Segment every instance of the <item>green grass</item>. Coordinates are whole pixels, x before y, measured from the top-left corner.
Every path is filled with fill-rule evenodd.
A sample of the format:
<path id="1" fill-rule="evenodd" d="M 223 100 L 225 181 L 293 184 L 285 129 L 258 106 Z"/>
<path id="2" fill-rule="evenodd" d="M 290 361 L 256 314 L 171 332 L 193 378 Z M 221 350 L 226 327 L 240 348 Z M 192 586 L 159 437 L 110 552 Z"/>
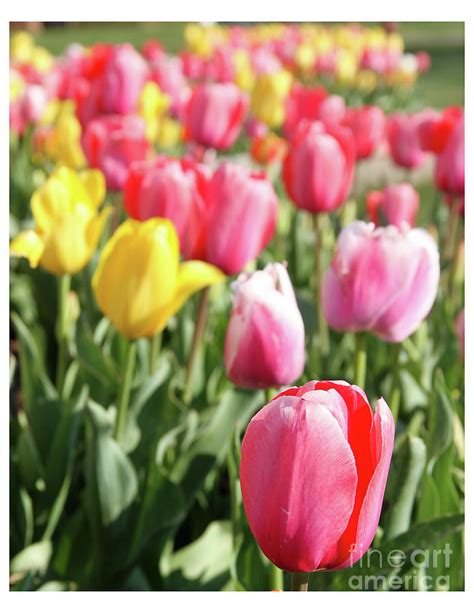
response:
<path id="1" fill-rule="evenodd" d="M 464 104 L 464 24 L 460 22 L 402 22 L 399 27 L 406 42 L 407 51 L 426 50 L 432 58 L 432 66 L 429 72 L 421 77 L 418 86 L 419 94 L 425 104 L 439 108 L 450 105 Z M 60 54 L 69 43 L 78 42 L 84 45 L 90 45 L 97 42 L 112 43 L 129 42 L 138 48 L 147 40 L 151 38 L 159 39 L 169 53 L 177 53 L 183 47 L 183 22 L 149 22 L 127 23 L 90 22 L 92 23 L 77 23 L 45 28 L 38 36 L 38 42 L 55 54 Z"/>

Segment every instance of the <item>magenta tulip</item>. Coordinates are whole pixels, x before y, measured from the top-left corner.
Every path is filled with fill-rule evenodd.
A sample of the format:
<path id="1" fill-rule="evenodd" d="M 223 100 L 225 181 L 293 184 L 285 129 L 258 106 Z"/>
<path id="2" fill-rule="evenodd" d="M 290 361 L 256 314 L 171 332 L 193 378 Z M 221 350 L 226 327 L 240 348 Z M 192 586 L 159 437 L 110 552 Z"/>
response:
<path id="1" fill-rule="evenodd" d="M 141 221 L 154 217 L 164 217 L 172 221 L 178 233 L 181 250 L 185 257 L 191 259 L 199 256 L 202 249 L 203 232 L 206 219 L 208 185 L 211 173 L 208 168 L 187 159 L 179 160 L 160 155 L 156 160 L 149 162 L 135 163 L 130 169 L 124 189 L 124 206 L 130 216 Z"/>
<path id="2" fill-rule="evenodd" d="M 420 199 L 418 193 L 409 182 L 386 187 L 383 191 L 372 191 L 367 194 L 367 207 L 370 220 L 377 225 L 382 225 L 382 219 L 388 224 L 394 225 L 401 229 L 406 226 L 413 227 L 418 212 Z"/>
<path id="3" fill-rule="evenodd" d="M 291 572 L 309 572 L 339 569 L 353 565 L 369 549 L 378 525 L 394 442 L 394 423 L 391 411 L 382 398 L 378 400 L 373 415 L 365 393 L 359 388 L 341 381 L 310 381 L 303 386 L 291 388 L 277 396 L 257 413 L 248 426 L 242 445 L 240 476 L 243 502 L 250 528 L 264 554 L 278 567 Z"/>
<path id="4" fill-rule="evenodd" d="M 190 140 L 202 145 L 220 150 L 229 148 L 234 144 L 240 132 L 248 106 L 248 96 L 239 90 L 234 83 L 206 83 L 195 87 L 188 102 L 185 121 L 187 136 Z"/>
<path id="5" fill-rule="evenodd" d="M 422 149 L 419 134 L 419 128 L 422 123 L 428 116 L 428 112 L 422 112 L 409 115 L 400 113 L 395 113 L 390 116 L 387 122 L 387 137 L 393 161 L 398 165 L 409 169 L 413 169 L 417 168 L 423 164 L 427 156 L 426 152 Z M 433 112 L 429 111 L 430 115 Z"/>
<path id="6" fill-rule="evenodd" d="M 356 148 L 356 155 L 358 159 L 364 159 L 370 156 L 376 149 L 382 141 L 385 135 L 385 116 L 383 112 L 379 107 L 373 106 L 366 106 L 364 107 L 347 109 L 343 122 L 351 131 L 354 137 Z"/>
<path id="7" fill-rule="evenodd" d="M 140 54 L 129 43 L 113 46 L 103 75 L 102 90 L 103 109 L 105 113 L 124 115 L 135 111 L 138 99 L 149 74 L 149 70 L 146 62 Z"/>
<path id="8" fill-rule="evenodd" d="M 253 388 L 278 387 L 291 384 L 300 377 L 303 371 L 305 359 L 305 343 L 303 319 L 298 308 L 293 288 L 286 269 L 282 264 L 267 264 L 264 270 L 241 274 L 233 285 L 234 293 L 232 310 L 226 335 L 224 361 L 228 378 L 238 386 Z"/>
<path id="9" fill-rule="evenodd" d="M 205 253 L 203 259 L 219 267 L 227 274 L 234 274 L 241 271 L 244 266 L 260 254 L 270 241 L 275 231 L 278 203 L 277 197 L 271 183 L 263 172 L 253 172 L 242 166 L 226 162 L 221 164 L 214 174 L 210 184 L 209 197 L 209 211 L 206 226 Z"/>
<path id="10" fill-rule="evenodd" d="M 335 209 L 343 203 L 348 195 L 352 185 L 355 161 L 355 146 L 353 137 L 348 129 L 339 127 L 326 127 L 320 122 L 309 122 L 302 120 L 296 129 L 290 142 L 288 153 L 283 166 L 283 179 L 287 192 L 297 207 L 313 212 L 327 212 Z"/>
<path id="11" fill-rule="evenodd" d="M 436 296 L 440 275 L 439 252 L 434 240 L 425 230 L 417 228 L 402 231 L 393 226 L 375 228 L 374 224 L 356 221 L 344 228 L 338 238 L 335 256 L 323 279 L 322 290 L 322 304 L 325 317 L 330 326 L 338 330 L 351 331 L 369 331 L 389 342 L 401 342 L 416 330 L 431 309 Z"/>
<path id="12" fill-rule="evenodd" d="M 449 135 L 445 146 L 437 158 L 435 173 L 435 179 L 438 189 L 453 195 L 464 195 L 464 115 L 458 121 L 456 125 Z"/>

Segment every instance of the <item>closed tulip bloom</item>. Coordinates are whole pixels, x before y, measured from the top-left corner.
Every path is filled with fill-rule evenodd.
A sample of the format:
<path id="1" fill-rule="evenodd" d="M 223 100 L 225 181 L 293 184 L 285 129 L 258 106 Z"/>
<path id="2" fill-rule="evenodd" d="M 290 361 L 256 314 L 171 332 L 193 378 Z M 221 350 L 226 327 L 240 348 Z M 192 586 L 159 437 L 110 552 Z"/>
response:
<path id="1" fill-rule="evenodd" d="M 430 311 L 436 296 L 440 274 L 439 253 L 433 238 L 424 230 L 419 228 L 402 231 L 393 226 L 375 228 L 374 224 L 356 221 L 344 228 L 338 238 L 335 256 L 323 279 L 322 290 L 322 306 L 325 317 L 330 326 L 338 330 L 351 331 L 369 331 L 386 341 L 397 343 L 402 341 L 415 331 Z"/>
<path id="2" fill-rule="evenodd" d="M 349 130 L 339 127 L 325 128 L 321 122 L 311 122 L 301 121 L 290 142 L 288 153 L 283 166 L 283 179 L 287 192 L 297 207 L 313 212 L 325 212 L 334 210 L 344 202 L 348 195 L 352 185 L 355 162 L 355 147 L 353 138 Z"/>
<path id="3" fill-rule="evenodd" d="M 399 113 L 395 113 L 390 116 L 387 122 L 387 137 L 392 158 L 397 165 L 410 169 L 418 168 L 426 159 L 426 152 L 422 150 L 419 135 L 419 127 L 424 119 L 426 119 L 426 115 L 421 112 L 410 115 Z"/>
<path id="4" fill-rule="evenodd" d="M 452 131 L 448 138 L 445 146 L 437 158 L 435 172 L 435 179 L 438 189 L 453 195 L 464 195 L 464 117 L 461 117 Z"/>
<path id="5" fill-rule="evenodd" d="M 99 308 L 123 335 L 130 339 L 152 336 L 164 328 L 169 320 L 192 294 L 202 288 L 221 281 L 225 276 L 217 269 L 201 261 L 190 261 L 180 264 L 179 257 L 179 242 L 175 228 L 169 220 L 154 218 L 145 222 L 141 222 L 130 219 L 122 223 L 107 243 L 101 254 L 98 266 L 93 277 L 92 285 Z"/>
<path id="6" fill-rule="evenodd" d="M 263 172 L 253 172 L 242 166 L 226 162 L 219 166 L 211 180 L 209 194 L 209 210 L 206 227 L 205 253 L 203 259 L 217 266 L 230 275 L 240 272 L 246 264 L 259 255 L 271 240 L 275 232 L 278 204 L 278 200 L 272 185 Z"/>
<path id="7" fill-rule="evenodd" d="M 35 223 L 35 229 L 22 233 L 12 241 L 10 248 L 12 255 L 27 257 L 32 267 L 39 265 L 47 271 L 57 275 L 78 273 L 89 262 L 96 248 L 106 220 L 111 211 L 111 207 L 106 207 L 99 212 L 99 207 L 105 196 L 105 180 L 99 171 L 86 171 L 79 173 L 62 166 L 52 174 L 43 185 L 32 194 L 31 207 Z"/>
<path id="8" fill-rule="evenodd" d="M 283 69 L 275 72 L 264 74 L 258 77 L 252 94 L 251 105 L 252 112 L 257 119 L 263 122 L 271 128 L 277 128 L 281 126 L 285 119 L 285 109 L 286 99 L 289 94 L 293 80 L 291 74 Z"/>
<path id="9" fill-rule="evenodd" d="M 379 107 L 373 106 L 366 106 L 364 107 L 347 109 L 343 124 L 350 128 L 354 137 L 356 148 L 356 155 L 358 159 L 364 159 L 370 156 L 376 149 L 382 141 L 385 135 L 385 116 L 383 112 Z"/>
<path id="10" fill-rule="evenodd" d="M 284 133 L 289 138 L 300 121 L 304 119 L 309 120 L 317 120 L 319 116 L 319 109 L 321 104 L 328 94 L 322 86 L 318 86 L 314 88 L 306 87 L 297 83 L 292 86 L 292 88 L 285 104 L 285 114 Z"/>
<path id="11" fill-rule="evenodd" d="M 418 129 L 421 146 L 425 151 L 429 151 L 438 155 L 445 147 L 448 139 L 451 133 L 456 126 L 463 114 L 463 108 L 456 106 L 444 108 L 442 114 L 434 110 L 430 113 L 426 113 L 426 118 L 420 124 Z"/>
<path id="12" fill-rule="evenodd" d="M 388 186 L 382 191 L 372 191 L 367 194 L 367 207 L 370 220 L 377 225 L 385 225 L 381 222 L 385 221 L 388 224 L 394 225 L 401 229 L 406 225 L 412 228 L 415 222 L 419 207 L 419 194 L 410 183 L 400 183 L 402 184 Z"/>
<path id="13" fill-rule="evenodd" d="M 89 122 L 83 135 L 82 142 L 83 148 L 90 166 L 101 170 L 105 174 L 108 190 L 122 190 L 128 174 L 129 168 L 133 162 L 145 160 L 151 154 L 151 149 L 145 135 L 145 123 L 139 116 L 127 116 L 111 115 L 97 118 Z"/>
<path id="14" fill-rule="evenodd" d="M 149 71 L 146 61 L 129 43 L 113 46 L 104 71 L 102 86 L 103 95 L 102 99 L 104 112 L 108 114 L 117 114 L 124 115 L 133 112 L 148 75 Z"/>
<path id="15" fill-rule="evenodd" d="M 143 221 L 153 217 L 163 217 L 172 221 L 177 231 L 182 253 L 189 259 L 202 248 L 204 224 L 207 210 L 207 193 L 210 174 L 207 167 L 186 159 L 179 160 L 160 155 L 155 161 L 132 164 L 124 189 L 124 205 L 127 212 L 132 218 Z"/>
<path id="16" fill-rule="evenodd" d="M 302 375 L 305 359 L 304 336 L 304 326 L 301 314 L 298 308 L 291 282 L 285 267 L 281 264 L 267 264 L 264 270 L 241 274 L 233 285 L 234 293 L 232 310 L 226 334 L 224 360 L 227 376 L 235 385 L 251 388 L 268 388 L 291 384 Z"/>
<path id="17" fill-rule="evenodd" d="M 185 116 L 185 126 L 188 138 L 198 144 L 220 150 L 227 149 L 233 145 L 239 135 L 248 107 L 248 96 L 239 90 L 234 83 L 206 83 L 195 87 L 189 100 Z"/>
<path id="18" fill-rule="evenodd" d="M 327 126 L 336 126 L 341 123 L 344 118 L 346 111 L 346 105 L 344 100 L 341 96 L 335 95 L 331 95 L 324 98 L 319 107 L 318 114 L 318 119 Z"/>
<path id="19" fill-rule="evenodd" d="M 303 386 L 290 388 L 277 396 L 257 413 L 251 421 L 244 436 L 241 453 L 240 476 L 243 502 L 250 528 L 264 554 L 277 566 L 287 571 L 304 573 L 345 568 L 357 562 L 370 546 L 378 525 L 394 442 L 394 423 L 392 413 L 383 398 L 379 399 L 373 414 L 364 391 L 343 381 L 310 381 Z"/>

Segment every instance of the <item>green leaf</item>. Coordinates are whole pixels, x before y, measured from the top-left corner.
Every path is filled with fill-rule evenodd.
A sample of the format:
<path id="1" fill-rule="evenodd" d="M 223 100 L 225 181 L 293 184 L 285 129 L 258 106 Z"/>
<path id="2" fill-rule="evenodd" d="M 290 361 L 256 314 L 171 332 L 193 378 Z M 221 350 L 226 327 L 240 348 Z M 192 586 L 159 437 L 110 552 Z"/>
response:
<path id="1" fill-rule="evenodd" d="M 434 400 L 431 406 L 428 435 L 428 453 L 430 460 L 439 457 L 447 448 L 452 440 L 453 432 L 453 421 L 452 416 L 454 412 L 450 398 L 449 391 L 447 390 L 442 371 L 438 369 L 435 374 L 434 391 Z"/>
<path id="2" fill-rule="evenodd" d="M 26 573 L 30 571 L 34 571 L 43 574 L 46 572 L 52 553 L 52 544 L 48 541 L 42 541 L 33 544 L 24 549 L 13 558 L 10 564 L 10 573 Z"/>
<path id="3" fill-rule="evenodd" d="M 72 587 L 70 582 L 54 581 L 48 581 L 39 587 L 37 591 L 72 591 Z"/>
<path id="4" fill-rule="evenodd" d="M 229 567 L 232 554 L 232 537 L 230 523 L 226 521 L 215 521 L 210 523 L 202 535 L 197 540 L 183 548 L 162 558 L 160 565 L 160 569 L 164 578 L 164 590 L 172 590 L 213 591 L 222 589 L 230 579 L 230 572 Z"/>

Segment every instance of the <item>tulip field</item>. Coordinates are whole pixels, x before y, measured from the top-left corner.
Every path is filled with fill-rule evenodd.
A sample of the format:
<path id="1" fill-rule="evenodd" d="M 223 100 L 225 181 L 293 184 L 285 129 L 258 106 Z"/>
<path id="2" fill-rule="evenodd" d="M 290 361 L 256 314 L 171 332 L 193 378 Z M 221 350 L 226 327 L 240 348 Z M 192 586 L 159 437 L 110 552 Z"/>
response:
<path id="1" fill-rule="evenodd" d="M 384 23 L 128 24 L 114 31 L 112 24 L 15 24 L 10 31 L 10 583 L 11 591 L 455 591 L 464 590 L 464 120 L 462 59 L 449 60 L 448 32 L 458 32 L 463 54 L 462 24 L 438 24 L 430 46 L 430 24 Z"/>

